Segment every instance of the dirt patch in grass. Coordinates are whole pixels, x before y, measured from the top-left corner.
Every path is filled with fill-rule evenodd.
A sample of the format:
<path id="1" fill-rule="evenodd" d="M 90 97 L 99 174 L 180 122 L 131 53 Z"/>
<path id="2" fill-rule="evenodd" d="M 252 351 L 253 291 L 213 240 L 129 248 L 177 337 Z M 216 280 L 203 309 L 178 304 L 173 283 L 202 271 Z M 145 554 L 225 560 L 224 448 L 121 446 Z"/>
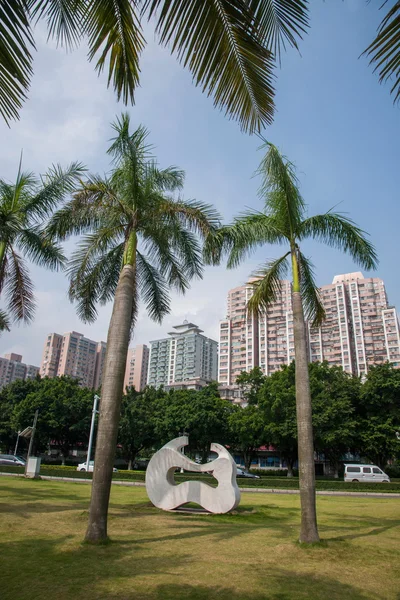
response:
<path id="1" fill-rule="evenodd" d="M 297 543 L 300 513 L 298 496 L 246 494 L 237 510 L 227 515 L 166 514 L 150 505 L 144 488 L 112 487 L 109 532 L 112 543 L 103 547 L 92 547 L 82 543 L 86 525 L 90 487 L 63 482 L 35 481 L 4 477 L 0 481 L 0 521 L 1 539 L 0 597 L 4 600 L 107 600 L 290 600 L 397 599 L 400 586 L 400 501 L 396 499 L 318 497 L 319 528 L 323 541 L 319 546 L 305 547 Z"/>

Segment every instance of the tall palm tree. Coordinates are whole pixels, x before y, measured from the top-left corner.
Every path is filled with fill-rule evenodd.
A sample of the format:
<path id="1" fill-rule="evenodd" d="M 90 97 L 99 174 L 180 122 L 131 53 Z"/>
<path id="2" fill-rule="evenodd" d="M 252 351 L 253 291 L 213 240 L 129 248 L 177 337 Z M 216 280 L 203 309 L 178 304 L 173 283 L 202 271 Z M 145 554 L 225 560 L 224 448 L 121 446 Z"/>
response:
<path id="1" fill-rule="evenodd" d="M 287 251 L 280 258 L 268 261 L 255 275 L 256 279 L 253 284 L 253 294 L 248 303 L 249 313 L 258 313 L 275 300 L 280 289 L 280 280 L 286 276 L 290 263 L 292 276 L 292 301 L 294 326 L 296 393 L 301 510 L 301 524 L 300 541 L 310 543 L 319 541 L 316 518 L 314 461 L 311 404 L 308 370 L 308 357 L 306 339 L 305 317 L 315 326 L 321 323 L 325 315 L 314 279 L 312 262 L 301 252 L 301 243 L 308 238 L 324 242 L 351 255 L 356 262 L 367 269 L 375 268 L 377 261 L 375 250 L 362 231 L 348 218 L 332 211 L 312 217 L 306 217 L 306 205 L 301 195 L 294 167 L 272 144 L 267 143 L 262 147 L 268 149 L 257 172 L 261 177 L 259 194 L 264 203 L 263 212 L 249 211 L 236 218 L 232 225 L 223 227 L 206 241 L 205 248 L 206 260 L 217 265 L 223 254 L 228 253 L 228 268 L 235 268 L 253 249 L 266 244 L 287 245 Z"/>
<path id="2" fill-rule="evenodd" d="M 44 224 L 58 203 L 71 192 L 76 181 L 82 175 L 84 168 L 78 163 L 73 163 L 65 170 L 58 166 L 52 167 L 46 176 L 40 180 L 31 173 L 21 171 L 21 162 L 16 181 L 13 185 L 0 178 L 0 294 L 5 291 L 9 315 L 0 310 L 0 331 L 10 327 L 10 315 L 14 321 L 30 322 L 34 318 L 35 304 L 33 286 L 26 264 L 26 259 L 53 270 L 58 269 L 63 263 L 63 256 L 60 249 L 45 233 Z"/>
<path id="3" fill-rule="evenodd" d="M 159 169 L 147 141 L 148 131 L 140 126 L 131 134 L 129 117 L 125 114 L 113 124 L 116 135 L 108 151 L 113 160 L 113 169 L 108 179 L 92 176 L 78 189 L 71 200 L 52 217 L 48 232 L 62 240 L 73 234 L 84 234 L 77 251 L 73 254 L 69 268 L 70 282 L 70 299 L 77 302 L 78 315 L 88 323 L 96 318 L 96 303 L 103 304 L 113 299 L 113 309 L 108 332 L 106 356 L 103 376 L 95 462 L 89 518 L 86 540 L 95 543 L 107 539 L 107 515 L 113 465 L 115 453 L 124 377 L 130 334 L 137 318 L 139 295 L 144 302 L 151 318 L 160 322 L 170 309 L 169 288 L 185 293 L 191 278 L 202 276 L 202 250 L 199 239 L 212 234 L 219 226 L 219 217 L 214 209 L 201 203 L 175 198 L 170 194 L 182 190 L 185 173 L 174 167 Z"/>
<path id="4" fill-rule="evenodd" d="M 108 64 L 108 84 L 112 83 L 119 99 L 133 102 L 140 75 L 140 56 L 146 44 L 141 23 L 142 19 L 154 20 L 160 43 L 169 47 L 181 63 L 191 71 L 195 83 L 214 98 L 214 104 L 239 120 L 243 128 L 250 131 L 272 121 L 274 110 L 274 90 L 272 84 L 275 60 L 285 42 L 297 48 L 297 40 L 308 27 L 307 0 L 92 0 L 4 0 L 0 5 L 0 113 L 7 122 L 18 117 L 19 111 L 26 97 L 32 75 L 32 52 L 35 48 L 32 26 L 39 20 L 46 21 L 49 36 L 65 47 L 72 48 L 83 39 L 89 44 L 88 60 L 96 59 L 96 69 L 100 74 Z"/>

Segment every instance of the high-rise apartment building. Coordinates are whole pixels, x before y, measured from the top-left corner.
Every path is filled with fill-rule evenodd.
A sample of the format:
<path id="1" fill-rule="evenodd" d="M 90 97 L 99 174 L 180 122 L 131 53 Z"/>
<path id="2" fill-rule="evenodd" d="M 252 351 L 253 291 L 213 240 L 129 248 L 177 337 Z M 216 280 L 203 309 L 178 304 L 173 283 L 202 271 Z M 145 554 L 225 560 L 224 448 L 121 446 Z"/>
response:
<path id="1" fill-rule="evenodd" d="M 311 361 L 326 361 L 332 365 L 341 365 L 345 371 L 360 376 L 365 375 L 370 367 L 388 361 L 393 363 L 395 367 L 400 367 L 400 343 L 399 326 L 395 308 L 389 306 L 384 283 L 380 278 L 364 278 L 361 272 L 334 276 L 332 284 L 323 286 L 320 291 L 321 297 L 326 313 L 326 319 L 320 328 L 309 328 L 309 344 Z"/>
<path id="2" fill-rule="evenodd" d="M 279 369 L 282 364 L 286 364 L 292 361 L 294 357 L 293 319 L 292 311 L 291 288 L 290 282 L 285 280 L 281 282 L 281 288 L 277 295 L 276 301 L 270 304 L 267 309 L 257 316 L 248 315 L 246 310 L 247 304 L 253 293 L 253 288 L 250 280 L 248 284 L 233 289 L 228 292 L 227 313 L 227 318 L 220 323 L 219 372 L 218 381 L 225 385 L 234 385 L 238 376 L 243 371 L 249 371 L 256 366 L 260 366 L 263 372 L 268 375 Z"/>
<path id="3" fill-rule="evenodd" d="M 136 391 L 142 391 L 147 383 L 149 360 L 149 356 L 150 352 L 148 347 L 145 345 L 138 345 L 134 348 L 129 349 L 128 353 L 125 376 L 124 383 L 124 390 L 128 387 L 134 387 Z"/>
<path id="4" fill-rule="evenodd" d="M 7 354 L 3 357 L 0 357 L 0 389 L 6 385 L 20 379 L 25 380 L 33 378 L 39 373 L 39 367 L 22 363 L 22 356 L 18 354 L 13 353 Z"/>
<path id="5" fill-rule="evenodd" d="M 62 335 L 54 333 L 48 335 L 45 343 L 40 371 L 40 375 L 50 377 L 66 375 L 79 379 L 82 386 L 86 387 L 95 388 L 100 386 L 106 347 L 105 342 L 96 342 L 86 338 L 80 333 L 73 331 Z"/>
<path id="6" fill-rule="evenodd" d="M 217 342 L 204 336 L 198 326 L 185 320 L 182 324 L 173 327 L 174 331 L 168 333 L 170 337 L 150 342 L 150 350 L 148 380 L 148 384 L 157 387 L 186 381 L 199 379 L 210 382 L 217 379 L 217 362 L 218 346 Z"/>
<path id="7" fill-rule="evenodd" d="M 383 281 L 378 278 L 366 278 L 359 272 L 335 276 L 333 282 L 320 288 L 321 299 L 326 312 L 326 319 L 320 328 L 311 328 L 308 323 L 309 361 L 326 361 L 331 365 L 342 366 L 345 371 L 360 376 L 365 375 L 371 366 L 387 361 L 400 368 L 400 336 L 396 308 L 389 306 Z M 281 281 L 281 289 L 273 303 L 257 317 L 248 315 L 246 309 L 247 303 L 253 292 L 251 283 L 228 291 L 227 318 L 220 323 L 220 338 L 218 380 L 224 386 L 234 386 L 237 376 L 243 371 L 249 371 L 255 366 L 259 366 L 266 376 L 279 369 L 281 365 L 290 363 L 294 358 L 293 314 L 290 281 Z"/>

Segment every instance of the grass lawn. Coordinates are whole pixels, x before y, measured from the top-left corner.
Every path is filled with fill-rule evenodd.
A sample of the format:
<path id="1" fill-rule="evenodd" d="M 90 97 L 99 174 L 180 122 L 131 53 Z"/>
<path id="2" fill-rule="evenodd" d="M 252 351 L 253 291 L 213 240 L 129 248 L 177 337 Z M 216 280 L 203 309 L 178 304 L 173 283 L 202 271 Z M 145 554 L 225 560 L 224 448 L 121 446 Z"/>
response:
<path id="1" fill-rule="evenodd" d="M 297 599 L 324 600 L 398 599 L 400 590 L 400 500 L 344 497 L 317 497 L 320 533 L 324 541 L 319 546 L 301 547 L 296 543 L 299 525 L 299 499 L 298 495 L 242 494 L 242 502 L 235 514 L 216 516 L 171 514 L 156 510 L 148 501 L 145 489 L 112 486 L 109 533 L 113 541 L 108 546 L 92 547 L 81 543 L 85 531 L 90 485 L 49 481 L 31 481 L 20 478 L 2 477 L 0 481 L 0 599 L 5 600 L 287 600 Z"/>

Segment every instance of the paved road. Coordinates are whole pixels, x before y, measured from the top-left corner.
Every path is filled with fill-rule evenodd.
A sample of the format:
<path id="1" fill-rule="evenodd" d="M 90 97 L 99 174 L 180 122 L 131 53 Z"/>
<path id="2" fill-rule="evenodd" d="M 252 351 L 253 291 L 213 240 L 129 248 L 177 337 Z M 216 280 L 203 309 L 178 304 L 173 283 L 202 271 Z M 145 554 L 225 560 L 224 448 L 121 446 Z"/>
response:
<path id="1" fill-rule="evenodd" d="M 395 499 L 400 498 L 400 493 L 361 492 L 353 492 L 321 491 L 317 491 L 316 495 L 327 496 L 360 497 L 383 498 L 391 498 Z M 259 488 L 246 488 L 240 487 L 241 492 L 258 493 L 289 494 L 299 494 L 299 490 L 293 489 L 281 489 Z M 78 483 L 91 483 L 91 479 L 74 478 L 50 476 L 41 476 L 41 479 L 47 480 L 64 481 Z M 121 481 L 113 480 L 112 484 L 130 487 L 145 487 L 145 482 Z M 15 476 L 24 477 L 23 474 L 0 473 L 0 476 Z"/>

